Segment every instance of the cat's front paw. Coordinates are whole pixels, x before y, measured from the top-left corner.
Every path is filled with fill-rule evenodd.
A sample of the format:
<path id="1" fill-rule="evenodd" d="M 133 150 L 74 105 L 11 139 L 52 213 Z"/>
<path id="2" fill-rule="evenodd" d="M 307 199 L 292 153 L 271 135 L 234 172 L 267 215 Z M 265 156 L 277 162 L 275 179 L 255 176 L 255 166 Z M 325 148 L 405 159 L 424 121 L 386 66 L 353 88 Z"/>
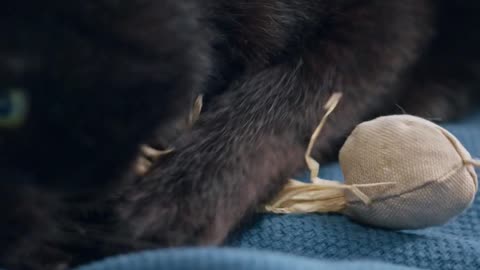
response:
<path id="1" fill-rule="evenodd" d="M 128 190 L 123 195 L 117 209 L 121 221 L 120 230 L 122 235 L 128 235 L 135 241 L 139 240 L 150 242 L 157 246 L 165 247 L 201 245 L 213 245 L 220 244 L 226 236 L 230 226 L 226 222 L 228 215 L 224 210 L 225 199 L 219 187 L 212 186 L 216 182 L 214 178 L 204 175 L 208 170 L 201 170 L 190 166 L 186 166 L 173 154 L 159 165 L 150 170 L 147 174 L 130 186 Z"/>

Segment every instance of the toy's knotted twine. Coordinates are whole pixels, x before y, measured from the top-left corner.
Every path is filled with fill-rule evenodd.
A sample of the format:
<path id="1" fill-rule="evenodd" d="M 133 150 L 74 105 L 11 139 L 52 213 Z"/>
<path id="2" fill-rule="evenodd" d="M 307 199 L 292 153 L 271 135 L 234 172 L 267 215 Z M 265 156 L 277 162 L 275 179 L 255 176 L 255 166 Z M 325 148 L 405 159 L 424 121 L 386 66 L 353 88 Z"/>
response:
<path id="1" fill-rule="evenodd" d="M 311 183 L 305 183 L 292 179 L 287 184 L 271 203 L 263 207 L 262 211 L 283 214 L 293 213 L 330 212 L 340 212 L 344 210 L 347 204 L 344 192 L 348 191 L 366 205 L 372 204 L 372 199 L 359 189 L 362 188 L 372 188 L 382 186 L 395 185 L 398 183 L 392 182 L 383 182 L 367 184 L 354 184 L 348 185 L 337 182 L 318 178 L 320 166 L 318 162 L 311 157 L 312 150 L 317 140 L 329 117 L 333 112 L 339 103 L 342 97 L 342 93 L 334 93 L 323 108 L 327 111 L 314 131 L 307 148 L 305 155 L 305 159 L 307 166 L 310 171 L 310 177 Z M 464 158 L 464 164 L 480 167 L 480 161 L 471 159 Z"/>

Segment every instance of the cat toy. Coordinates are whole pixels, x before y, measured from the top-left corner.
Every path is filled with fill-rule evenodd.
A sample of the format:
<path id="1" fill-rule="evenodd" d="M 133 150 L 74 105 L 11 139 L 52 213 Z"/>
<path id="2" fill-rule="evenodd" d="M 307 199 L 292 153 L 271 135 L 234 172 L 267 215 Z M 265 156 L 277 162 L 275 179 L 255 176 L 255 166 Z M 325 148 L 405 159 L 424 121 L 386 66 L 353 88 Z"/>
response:
<path id="1" fill-rule="evenodd" d="M 327 112 L 312 137 L 305 156 L 306 162 L 311 172 L 311 184 L 291 179 L 285 187 L 262 211 L 280 214 L 317 213 L 341 213 L 358 222 L 388 229 L 419 229 L 444 224 L 461 213 L 471 205 L 478 189 L 478 181 L 474 166 L 480 167 L 480 161 L 474 159 L 454 135 L 432 122 L 418 117 L 407 115 L 397 115 L 382 117 L 358 125 L 347 139 L 340 152 L 339 159 L 345 182 L 331 181 L 318 178 L 319 165 L 310 155 L 314 144 L 327 119 L 339 102 L 342 94 L 334 94 L 325 107 Z"/>

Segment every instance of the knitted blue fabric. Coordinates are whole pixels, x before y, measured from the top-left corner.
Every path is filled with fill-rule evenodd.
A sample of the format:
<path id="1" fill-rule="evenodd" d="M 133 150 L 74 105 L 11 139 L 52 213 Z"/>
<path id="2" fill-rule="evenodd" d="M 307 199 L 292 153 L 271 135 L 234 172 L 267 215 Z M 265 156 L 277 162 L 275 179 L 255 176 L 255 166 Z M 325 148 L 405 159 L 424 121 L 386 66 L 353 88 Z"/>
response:
<path id="1" fill-rule="evenodd" d="M 249 250 L 235 249 L 177 249 L 179 250 L 154 251 L 141 253 L 128 256 L 122 256 L 86 266 L 80 268 L 75 270 L 159 270 L 163 269 L 174 270 L 281 270 L 321 270 L 325 269 L 346 270 L 412 270 L 412 268 L 391 265 L 383 263 L 363 261 L 355 262 L 342 262 L 322 261 L 289 255 L 291 256 L 285 256 L 284 254 L 267 252 L 257 252 Z"/>
<path id="2" fill-rule="evenodd" d="M 253 225 L 234 235 L 228 243 L 229 249 L 183 249 L 146 252 L 128 256 L 122 256 L 81 268 L 78 270 L 151 270 L 164 269 L 181 270 L 192 269 L 219 270 L 223 269 L 242 270 L 324 269 L 365 270 L 383 269 L 387 270 L 414 269 L 451 270 L 449 269 L 475 270 L 480 269 L 480 201 L 478 197 L 472 207 L 454 220 L 443 226 L 415 231 L 388 231 L 359 225 L 340 215 L 323 215 L 317 214 L 284 216 L 280 215 L 259 215 Z M 480 112 L 476 115 L 459 123 L 445 125 L 467 148 L 475 156 L 480 157 Z M 321 177 L 329 179 L 343 179 L 337 164 L 321 168 Z"/>

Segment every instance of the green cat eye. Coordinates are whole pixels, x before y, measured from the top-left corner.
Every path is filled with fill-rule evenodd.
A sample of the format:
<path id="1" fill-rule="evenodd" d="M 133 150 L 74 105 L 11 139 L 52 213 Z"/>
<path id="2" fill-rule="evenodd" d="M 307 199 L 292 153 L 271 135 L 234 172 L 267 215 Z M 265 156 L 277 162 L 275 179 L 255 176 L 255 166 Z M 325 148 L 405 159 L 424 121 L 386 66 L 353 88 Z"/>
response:
<path id="1" fill-rule="evenodd" d="M 0 129 L 13 129 L 21 127 L 26 120 L 29 106 L 28 102 L 28 98 L 26 94 L 23 90 L 19 89 L 9 89 L 5 91 L 0 90 Z"/>

